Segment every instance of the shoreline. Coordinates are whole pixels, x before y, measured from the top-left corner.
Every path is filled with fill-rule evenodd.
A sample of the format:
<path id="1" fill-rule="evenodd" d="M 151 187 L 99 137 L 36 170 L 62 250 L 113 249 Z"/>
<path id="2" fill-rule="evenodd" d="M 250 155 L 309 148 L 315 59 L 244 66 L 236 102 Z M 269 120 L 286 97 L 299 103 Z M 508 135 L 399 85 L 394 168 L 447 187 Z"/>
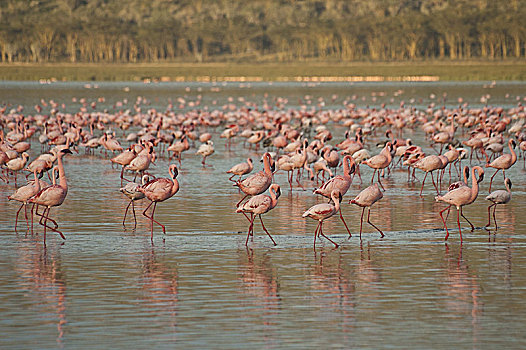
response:
<path id="1" fill-rule="evenodd" d="M 188 63 L 125 64 L 113 63 L 109 64 L 59 63 L 36 64 L 30 63 L 0 64 L 0 80 L 7 81 L 147 81 L 174 82 L 221 82 L 226 81 L 239 82 L 262 81 L 328 82 L 393 81 L 427 81 L 526 81 L 526 62 L 516 61 L 480 61 L 450 62 L 434 61 L 432 62 L 362 62 L 350 64 L 334 63 L 260 64 L 206 63 L 202 64 Z"/>

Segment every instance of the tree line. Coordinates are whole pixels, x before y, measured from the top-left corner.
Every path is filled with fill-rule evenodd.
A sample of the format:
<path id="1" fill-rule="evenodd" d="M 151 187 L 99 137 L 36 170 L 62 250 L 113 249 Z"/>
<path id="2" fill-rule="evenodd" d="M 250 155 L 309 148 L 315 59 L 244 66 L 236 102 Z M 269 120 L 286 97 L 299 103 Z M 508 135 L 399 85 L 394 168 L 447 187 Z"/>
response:
<path id="1" fill-rule="evenodd" d="M 358 61 L 405 61 L 431 59 L 469 60 L 474 59 L 523 59 L 526 54 L 526 27 L 523 23 L 526 16 L 526 0 L 329 0 L 323 1 L 307 0 L 92 0 L 1 0 L 0 5 L 0 62 L 142 63 L 164 62 L 262 62 L 333 61 L 349 62 Z"/>

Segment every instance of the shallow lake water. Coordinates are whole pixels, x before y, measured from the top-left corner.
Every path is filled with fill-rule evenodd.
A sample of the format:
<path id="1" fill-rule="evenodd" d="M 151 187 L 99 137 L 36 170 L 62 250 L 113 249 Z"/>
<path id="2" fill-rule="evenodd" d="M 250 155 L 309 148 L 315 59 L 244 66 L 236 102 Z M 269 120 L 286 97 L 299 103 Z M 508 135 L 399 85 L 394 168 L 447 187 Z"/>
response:
<path id="1" fill-rule="evenodd" d="M 383 239 L 371 226 L 365 225 L 362 237 L 358 237 L 361 209 L 348 203 L 369 181 L 373 171 L 362 165 L 363 185 L 355 179 L 342 204 L 342 211 L 353 235 L 350 239 L 338 216 L 325 222 L 324 233 L 341 245 L 337 250 L 323 238 L 313 250 L 314 220 L 301 218 L 301 214 L 312 205 L 323 202 L 311 193 L 316 183 L 303 178 L 304 190 L 296 186 L 290 192 L 285 173 L 278 172 L 274 179 L 283 189 L 276 208 L 262 217 L 278 245 L 274 247 L 256 220 L 254 240 L 245 245 L 248 221 L 234 210 L 242 196 L 228 180 L 227 169 L 249 157 L 260 159 L 262 151 L 248 151 L 237 138 L 228 150 L 218 128 L 211 130 L 216 151 L 207 161 L 212 166 L 203 168 L 195 147 L 184 153 L 179 175 L 180 190 L 174 197 L 157 205 L 156 218 L 167 227 L 164 237 L 157 225 L 151 242 L 149 221 L 141 215 L 148 202 L 144 200 L 136 205 L 137 229 L 132 231 L 133 219 L 128 217 L 126 230 L 121 223 L 128 201 L 118 190 L 120 169 L 113 168 L 105 154 L 85 155 L 83 149 L 64 160 L 70 189 L 63 205 L 51 210 L 67 240 L 48 232 L 46 247 L 42 241 L 42 228 L 35 222 L 35 234 L 26 233 L 23 214 L 16 233 L 14 226 L 17 204 L 6 199 L 15 189 L 13 182 L 0 184 L 0 349 L 42 348 L 225 348 L 445 348 L 523 348 L 525 343 L 526 299 L 526 176 L 520 158 L 507 174 L 513 182 L 513 199 L 496 210 L 499 231 L 485 231 L 488 201 L 484 200 L 493 170 L 488 168 L 478 200 L 463 211 L 476 227 L 473 233 L 462 220 L 463 245 L 456 229 L 456 210 L 452 210 L 447 226 L 452 229 L 447 243 L 438 212 L 445 204 L 434 202 L 435 191 L 428 178 L 421 199 L 419 183 L 407 183 L 407 171 L 398 169 L 382 180 L 386 189 L 383 199 L 373 206 L 370 220 L 386 233 Z M 62 83 L 48 84 L 1 82 L 0 103 L 14 109 L 21 104 L 29 114 L 41 99 L 65 103 L 67 111 L 79 110 L 71 98 L 104 99 L 96 110 L 110 109 L 123 98 L 133 102 L 139 95 L 150 101 L 148 108 L 162 109 L 182 96 L 186 101 L 200 101 L 200 108 L 217 109 L 231 103 L 240 106 L 247 101 L 276 108 L 277 97 L 288 98 L 287 107 L 296 107 L 310 100 L 313 106 L 329 109 L 343 108 L 343 100 L 362 106 L 398 105 L 403 101 L 420 109 L 432 102 L 456 106 L 460 97 L 471 106 L 483 106 L 481 100 L 507 108 L 515 106 L 526 90 L 525 83 L 364 83 L 356 84 L 234 83 L 224 84 Z M 150 171 L 158 176 L 168 176 L 168 159 L 159 159 Z M 403 132 L 432 153 L 420 130 Z M 380 131 L 366 147 L 374 154 L 380 152 L 375 143 L 385 138 Z M 328 123 L 337 143 L 344 133 L 344 127 Z M 29 153 L 32 159 L 41 152 L 36 138 Z M 495 177 L 494 188 L 504 188 L 501 173 Z M 416 171 L 420 181 L 424 173 Z M 263 168 L 258 161 L 255 170 Z"/>

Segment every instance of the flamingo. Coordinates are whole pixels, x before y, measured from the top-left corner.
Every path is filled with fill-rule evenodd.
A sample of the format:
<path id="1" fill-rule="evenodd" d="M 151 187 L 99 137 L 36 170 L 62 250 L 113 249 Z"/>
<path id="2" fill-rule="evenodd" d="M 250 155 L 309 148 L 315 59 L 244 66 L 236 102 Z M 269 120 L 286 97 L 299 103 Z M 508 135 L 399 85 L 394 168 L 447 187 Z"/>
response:
<path id="1" fill-rule="evenodd" d="M 125 229 L 125 221 L 128 210 L 131 204 L 134 218 L 134 231 L 137 225 L 134 205 L 135 201 L 142 199 L 146 196 L 141 192 L 137 188 L 144 185 L 149 181 L 149 176 L 144 174 L 141 180 L 141 184 L 134 182 L 129 182 L 123 187 L 118 190 L 129 198 L 130 202 L 126 208 L 123 220 L 123 225 Z"/>
<path id="2" fill-rule="evenodd" d="M 313 193 L 321 195 L 327 198 L 331 199 L 331 195 L 334 190 L 337 190 L 340 194 L 343 197 L 347 192 L 352 183 L 352 174 L 354 173 L 356 165 L 352 156 L 346 155 L 343 159 L 343 175 L 338 175 L 332 178 L 326 182 L 319 188 L 315 189 Z M 340 218 L 344 224 L 350 237 L 352 236 L 340 210 Z"/>
<path id="3" fill-rule="evenodd" d="M 57 152 L 57 158 L 59 178 L 59 183 L 45 188 L 41 190 L 33 197 L 28 202 L 44 206 L 45 208 L 42 214 L 38 214 L 38 206 L 37 209 L 36 214 L 41 217 L 39 222 L 44 228 L 44 246 L 46 241 L 46 229 L 48 228 L 60 235 L 62 239 L 66 239 L 61 231 L 57 230 L 58 224 L 53 219 L 49 218 L 49 214 L 51 207 L 60 206 L 64 201 L 67 195 L 68 189 L 67 179 L 65 173 L 62 158 L 65 154 L 72 154 L 71 150 L 67 149 L 64 149 Z M 55 226 L 54 228 L 47 225 L 49 219 Z"/>
<path id="4" fill-rule="evenodd" d="M 150 219 L 151 223 L 151 239 L 153 243 L 153 224 L 154 222 L 161 226 L 164 234 L 166 233 L 165 226 L 154 219 L 154 215 L 157 203 L 162 202 L 170 198 L 178 192 L 179 188 L 179 184 L 176 178 L 178 174 L 178 170 L 176 164 L 169 165 L 169 173 L 171 178 L 156 178 L 137 188 L 138 191 L 143 193 L 151 202 L 143 212 L 144 216 Z M 154 205 L 150 217 L 146 213 L 152 204 Z"/>
<path id="5" fill-rule="evenodd" d="M 15 179 L 15 187 L 17 183 L 17 177 L 18 171 L 22 170 L 25 166 L 29 158 L 29 157 L 28 153 L 24 152 L 23 152 L 21 156 L 10 160 L 6 163 L 7 168 L 13 172 Z"/>
<path id="6" fill-rule="evenodd" d="M 118 155 L 114 157 L 109 160 L 113 163 L 118 164 L 122 167 L 120 176 L 121 180 L 121 187 L 122 185 L 123 178 L 124 172 L 124 168 L 128 165 L 136 158 L 137 154 L 132 146 L 131 146 L 123 152 Z"/>
<path id="7" fill-rule="evenodd" d="M 368 210 L 367 222 L 372 226 L 380 233 L 383 239 L 384 235 L 382 231 L 370 221 L 370 214 L 371 206 L 383 197 L 383 194 L 376 182 L 375 184 L 371 185 L 363 190 L 353 199 L 349 201 L 349 204 L 355 204 L 363 208 L 362 210 L 360 226 L 360 240 L 361 238 L 363 219 L 364 214 L 366 207 Z"/>
<path id="8" fill-rule="evenodd" d="M 281 195 L 280 186 L 276 184 L 271 184 L 269 191 L 271 196 L 261 194 L 251 197 L 248 201 L 241 205 L 236 209 L 236 212 L 251 213 L 250 223 L 249 227 L 246 241 L 246 245 L 248 245 L 249 236 L 253 236 L 253 225 L 255 217 L 258 216 L 262 225 L 263 229 L 267 234 L 275 246 L 277 245 L 272 237 L 265 227 L 262 220 L 261 215 L 266 213 L 275 207 L 277 204 L 278 199 Z"/>
<path id="9" fill-rule="evenodd" d="M 149 149 L 141 151 L 128 165 L 123 168 L 126 170 L 135 171 L 136 173 L 134 179 L 134 181 L 138 174 L 144 175 L 145 171 L 149 168 L 150 164 L 155 160 L 155 155 L 153 145 L 149 144 Z"/>
<path id="10" fill-rule="evenodd" d="M 457 221 L 461 243 L 462 241 L 462 235 L 460 226 L 459 215 L 461 215 L 470 225 L 473 232 L 474 228 L 470 221 L 462 214 L 462 207 L 470 204 L 474 202 L 478 196 L 479 188 L 478 184 L 484 179 L 484 170 L 480 166 L 476 166 L 471 169 L 472 181 L 472 187 L 465 186 L 461 186 L 448 192 L 443 196 L 439 195 L 435 197 L 435 201 L 442 201 L 450 205 L 438 213 L 439 214 L 443 222 L 446 233 L 445 240 L 449 238 L 449 233 L 447 229 L 446 223 L 442 215 L 445 210 L 449 210 L 452 205 L 455 205 L 457 209 Z M 475 176 L 475 170 L 478 174 L 478 180 Z"/>
<path id="11" fill-rule="evenodd" d="M 166 150 L 172 152 L 173 152 L 172 158 L 173 157 L 177 157 L 178 161 L 181 166 L 181 158 L 182 152 L 187 151 L 190 147 L 188 140 L 186 135 L 183 135 L 180 141 L 178 141 L 169 146 Z"/>
<path id="12" fill-rule="evenodd" d="M 508 203 L 511 199 L 512 194 L 511 193 L 512 183 L 510 179 L 506 177 L 505 181 L 506 190 L 497 190 L 488 195 L 485 199 L 493 202 L 488 207 L 488 223 L 485 227 L 489 227 L 491 222 L 490 213 L 491 207 L 494 207 L 493 214 L 495 225 L 495 230 L 498 230 L 497 222 L 496 221 L 495 214 L 496 208 L 498 204 L 504 204 Z"/>
<path id="13" fill-rule="evenodd" d="M 392 160 L 391 151 L 392 146 L 391 142 L 387 142 L 386 145 L 379 154 L 372 157 L 362 162 L 362 164 L 365 164 L 374 169 L 374 171 L 371 180 L 371 185 L 374 179 L 375 173 L 379 172 L 378 173 L 378 182 L 384 191 L 385 189 L 380 180 L 380 169 L 384 169 L 388 167 Z"/>
<path id="14" fill-rule="evenodd" d="M 338 244 L 337 244 L 329 238 L 323 234 L 322 227 L 324 220 L 331 217 L 340 210 L 340 203 L 342 199 L 341 193 L 336 189 L 331 192 L 332 203 L 323 203 L 314 205 L 302 214 L 302 217 L 309 217 L 315 220 L 318 220 L 318 224 L 314 233 L 314 250 L 315 248 L 316 238 L 320 235 L 324 237 L 336 246 L 334 247 L 338 249 Z"/>
<path id="15" fill-rule="evenodd" d="M 510 154 L 504 154 L 500 156 L 487 165 L 486 163 L 486 167 L 491 167 L 497 169 L 490 179 L 489 192 L 491 192 L 491 188 L 493 179 L 496 174 L 502 169 L 504 178 L 506 180 L 505 174 L 505 170 L 509 169 L 517 160 L 517 156 L 514 150 L 516 143 L 514 139 L 510 139 L 508 142 L 508 146 L 510 150 Z"/>
<path id="16" fill-rule="evenodd" d="M 239 187 L 239 189 L 245 193 L 245 196 L 237 203 L 236 207 L 239 207 L 240 203 L 249 195 L 256 195 L 260 194 L 264 192 L 268 189 L 271 184 L 273 175 L 270 164 L 271 158 L 270 153 L 266 152 L 263 157 L 264 170 L 254 174 L 248 177 L 241 181 L 238 181 L 233 185 Z"/>
<path id="17" fill-rule="evenodd" d="M 234 182 L 236 181 L 231 179 L 235 176 L 239 174 L 239 180 L 240 182 L 242 176 L 249 173 L 253 170 L 253 163 L 251 158 L 247 158 L 247 162 L 238 163 L 228 170 L 226 173 L 231 173 L 232 175 L 229 179 L 229 180 Z"/>
<path id="18" fill-rule="evenodd" d="M 209 140 L 205 143 L 201 144 L 199 148 L 196 153 L 197 154 L 199 154 L 203 156 L 202 162 L 203 168 L 206 164 L 205 163 L 206 158 L 212 154 L 213 154 L 215 150 L 214 149 L 213 142 L 210 140 Z"/>
<path id="19" fill-rule="evenodd" d="M 419 194 L 421 198 L 424 184 L 428 173 L 431 173 L 432 181 L 435 188 L 437 192 L 437 195 L 439 195 L 439 191 L 437 186 L 435 183 L 433 176 L 433 171 L 444 168 L 444 163 L 440 157 L 436 155 L 430 155 L 421 159 L 414 164 L 413 163 L 413 167 L 424 171 L 425 173 L 424 180 L 423 178 L 421 189 Z"/>
<path id="20" fill-rule="evenodd" d="M 40 184 L 39 180 L 37 176 L 37 171 L 35 168 L 33 171 L 35 181 L 19 188 L 11 196 L 7 196 L 9 200 L 14 200 L 22 203 L 16 214 L 15 225 L 15 233 L 17 228 L 18 215 L 22 208 L 24 208 L 24 212 L 27 226 L 27 229 L 29 229 L 29 224 L 27 214 L 27 203 L 29 199 L 37 194 L 40 190 Z M 31 217 L 33 222 L 33 215 L 32 217 Z M 32 215 L 34 213 L 31 211 Z"/>

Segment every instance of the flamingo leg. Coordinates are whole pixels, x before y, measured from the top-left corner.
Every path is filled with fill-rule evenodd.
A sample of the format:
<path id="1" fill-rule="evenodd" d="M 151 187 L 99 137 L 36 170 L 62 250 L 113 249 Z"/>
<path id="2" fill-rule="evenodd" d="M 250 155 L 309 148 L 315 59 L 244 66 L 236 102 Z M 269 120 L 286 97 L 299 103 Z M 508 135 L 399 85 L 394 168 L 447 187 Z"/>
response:
<path id="1" fill-rule="evenodd" d="M 460 222 L 459 218 L 460 216 L 460 208 L 457 207 L 457 222 L 459 230 L 459 233 L 461 242 L 462 244 L 462 236 Z"/>
<path id="2" fill-rule="evenodd" d="M 369 208 L 368 212 L 367 223 L 368 223 L 372 226 L 380 233 L 382 238 L 384 237 L 384 235 L 382 231 L 376 226 L 371 222 L 370 221 L 370 213 L 371 209 Z"/>
<path id="3" fill-rule="evenodd" d="M 236 204 L 236 208 L 238 208 L 241 203 L 242 201 L 243 203 L 243 201 L 247 196 L 248 198 L 248 194 L 247 194 Z"/>
<path id="4" fill-rule="evenodd" d="M 495 176 L 500 170 L 501 169 L 497 169 L 495 173 L 492 176 L 490 180 L 489 191 L 490 194 L 491 192 L 491 188 L 493 179 Z"/>
<path id="5" fill-rule="evenodd" d="M 316 240 L 318 232 L 319 229 L 322 224 L 322 223 L 321 219 L 318 223 L 318 224 L 314 232 L 314 250 L 316 246 L 315 243 L 316 245 Z"/>
<path id="6" fill-rule="evenodd" d="M 341 222 L 342 221 L 346 229 L 349 234 L 349 237 L 352 237 L 352 234 L 351 234 L 349 229 L 344 219 L 342 213 L 341 208 L 341 206 L 339 211 L 340 213 Z"/>
<path id="7" fill-rule="evenodd" d="M 33 203 L 31 210 L 31 234 L 33 234 L 33 226 L 34 210 L 35 204 Z"/>
<path id="8" fill-rule="evenodd" d="M 373 174 L 371 180 L 371 184 L 373 184 L 374 178 L 377 171 L 377 169 L 374 169 Z"/>
<path id="9" fill-rule="evenodd" d="M 248 246 L 248 241 L 250 236 L 251 236 L 253 229 L 253 224 L 255 217 L 253 213 L 251 213 L 251 216 L 250 223 L 247 235 L 247 237 L 245 245 Z"/>
<path id="10" fill-rule="evenodd" d="M 24 205 L 23 203 L 18 210 L 16 214 L 15 223 L 15 233 L 17 233 L 17 225 L 19 213 Z"/>
<path id="11" fill-rule="evenodd" d="M 449 234 L 446 223 L 447 217 L 446 220 L 444 219 L 442 214 L 443 214 L 444 211 L 448 210 L 448 214 L 450 209 L 451 205 L 450 205 L 444 209 L 443 210 L 439 212 L 439 214 L 443 222 L 444 227 L 446 231 L 446 235 L 444 240 L 447 240 L 449 236 Z"/>
<path id="12" fill-rule="evenodd" d="M 26 234 L 27 232 L 28 230 L 29 232 L 29 219 L 27 215 L 27 207 L 26 203 L 23 203 L 25 219 L 26 221 Z"/>
<path id="13" fill-rule="evenodd" d="M 419 195 L 421 198 L 422 196 L 422 194 L 423 188 L 426 178 L 428 174 L 428 172 L 426 172 L 424 178 L 422 182 L 421 189 Z"/>
<path id="14" fill-rule="evenodd" d="M 378 182 L 382 189 L 383 190 L 385 191 L 385 189 L 382 183 L 381 184 L 380 175 L 380 171 L 377 172 L 378 178 Z"/>
<path id="15" fill-rule="evenodd" d="M 47 214 L 45 210 L 43 214 L 46 213 L 45 215 L 44 226 L 44 241 L 45 243 L 46 232 L 46 228 L 48 228 L 55 232 L 59 234 L 63 240 L 66 240 L 66 238 L 61 231 L 57 230 L 58 226 L 58 225 L 54 228 L 47 225 L 47 221 L 52 219 L 49 218 L 49 216 L 50 208 L 47 208 Z"/>
<path id="16" fill-rule="evenodd" d="M 151 238 L 153 241 L 153 224 L 154 222 L 160 226 L 162 227 L 163 233 L 164 234 L 166 234 L 165 227 L 164 225 L 154 219 L 154 215 L 156 207 L 157 202 L 153 202 L 154 204 L 151 214 L 151 230 L 152 228 L 151 234 Z"/>
<path id="17" fill-rule="evenodd" d="M 471 228 L 471 232 L 475 231 L 474 230 L 474 227 L 472 223 L 463 215 L 462 207 L 460 207 L 460 215 L 470 224 Z"/>
<path id="18" fill-rule="evenodd" d="M 275 247 L 277 244 L 267 230 L 264 225 L 260 214 L 259 217 L 259 218 L 262 225 L 263 229 L 267 234 L 272 241 Z"/>
<path id="19" fill-rule="evenodd" d="M 133 229 L 135 230 L 137 225 L 136 214 L 135 215 L 134 201 L 131 201 L 132 206 L 132 210 L 134 218 L 134 227 Z"/>
<path id="20" fill-rule="evenodd" d="M 497 205 L 497 204 L 496 202 L 494 208 L 493 212 L 493 216 L 495 224 L 495 230 L 498 230 L 498 228 L 496 220 L 495 213 Z"/>
<path id="21" fill-rule="evenodd" d="M 434 180 L 433 172 L 431 170 L 431 176 L 433 184 L 437 192 L 437 195 L 440 195 L 439 190 Z M 438 181 L 438 174 L 437 176 L 437 183 Z"/>
<path id="22" fill-rule="evenodd" d="M 323 234 L 322 230 L 322 226 L 320 224 L 320 227 L 319 234 L 328 240 L 335 245 L 335 248 L 338 248 L 339 246 L 339 245 L 330 239 L 330 238 Z"/>
<path id="23" fill-rule="evenodd" d="M 359 236 L 360 234 L 360 239 L 361 241 L 361 236 L 363 225 L 363 219 L 365 208 L 366 207 L 363 207 L 361 216 L 360 225 L 360 231 Z"/>
<path id="24" fill-rule="evenodd" d="M 130 200 L 130 201 L 125 210 L 125 211 L 124 217 L 122 222 L 124 229 L 125 227 L 125 221 L 127 214 L 129 208 L 133 201 L 134 200 Z"/>
<path id="25" fill-rule="evenodd" d="M 488 206 L 488 222 L 486 226 L 484 227 L 486 228 L 490 226 L 491 222 L 491 208 L 497 205 L 495 204 L 497 203 L 492 203 L 492 204 Z"/>

